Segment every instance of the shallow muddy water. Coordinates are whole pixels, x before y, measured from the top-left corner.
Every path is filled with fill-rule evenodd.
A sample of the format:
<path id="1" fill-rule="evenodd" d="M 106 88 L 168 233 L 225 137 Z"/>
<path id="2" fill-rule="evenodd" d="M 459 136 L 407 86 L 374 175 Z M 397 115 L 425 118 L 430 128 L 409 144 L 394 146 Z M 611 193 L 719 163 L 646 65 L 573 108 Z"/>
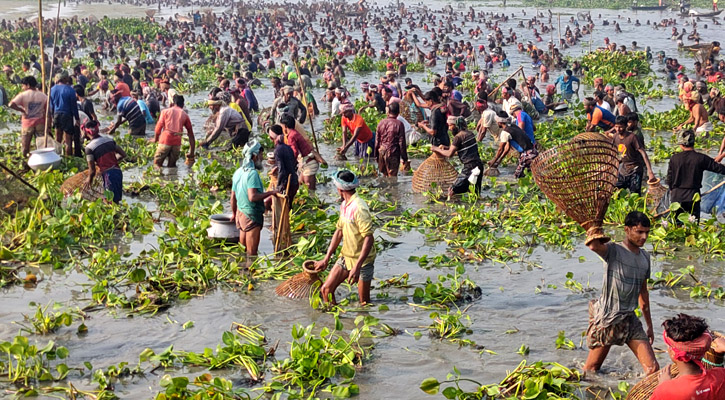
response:
<path id="1" fill-rule="evenodd" d="M 523 359 L 516 352 L 522 344 L 530 347 L 529 361 L 556 361 L 568 366 L 580 367 L 588 351 L 580 346 L 582 333 L 587 327 L 587 302 L 598 295 L 602 277 L 602 262 L 580 242 L 571 252 L 560 252 L 537 246 L 526 261 L 505 265 L 489 262 L 467 265 L 466 275 L 481 287 L 483 295 L 466 310 L 473 320 L 472 333 L 465 336 L 494 353 L 482 352 L 429 338 L 425 327 L 430 324 L 429 311 L 410 306 L 401 296 L 412 297 L 413 289 L 390 289 L 386 298 L 375 298 L 381 292 L 373 282 L 373 303 L 388 305 L 388 312 L 373 307 L 368 313 L 402 332 L 399 336 L 376 339 L 372 357 L 354 380 L 360 387 L 359 399 L 432 399 L 417 388 L 423 379 L 433 376 L 442 381 L 455 365 L 465 377 L 484 383 L 498 382 Z M 127 317 L 124 312 L 95 311 L 89 314 L 87 335 L 78 336 L 73 325 L 47 337 L 34 337 L 39 341 L 54 340 L 71 350 L 67 364 L 79 366 L 88 360 L 98 369 L 124 361 L 134 365 L 145 347 L 159 352 L 171 345 L 180 350 L 200 351 L 206 347 L 215 348 L 233 321 L 262 326 L 271 342 L 280 341 L 277 358 L 285 358 L 292 324 L 330 325 L 332 317 L 309 308 L 308 300 L 294 301 L 275 296 L 274 288 L 279 282 L 265 282 L 247 294 L 221 288 L 199 298 L 176 302 L 171 308 L 152 317 Z M 42 270 L 42 280 L 34 289 L 16 285 L 0 291 L 0 340 L 11 340 L 20 329 L 14 322 L 35 311 L 28 304 L 55 301 L 74 307 L 87 305 L 90 298 L 88 279 L 82 273 Z M 591 10 L 596 25 L 592 48 L 602 45 L 604 36 L 627 46 L 635 39 L 641 47 L 651 46 L 653 53 L 663 49 L 668 56 L 676 54 L 682 64 L 691 67 L 693 60 L 676 51 L 676 45 L 669 37 L 670 28 L 654 30 L 645 23 L 676 15 L 672 13 Z M 445 253 L 446 243 L 425 243 L 425 236 L 415 231 L 393 238 L 382 232 L 375 233 L 398 244 L 377 256 L 375 274 L 379 280 L 408 272 L 412 286 L 422 286 L 426 278 L 449 272 L 445 269 L 421 269 L 409 256 L 434 255 Z M 723 301 L 694 301 L 685 292 L 657 289 L 651 292 L 652 314 L 655 327 L 655 349 L 663 350 L 660 322 L 680 311 L 707 317 L 713 329 L 725 331 Z M 594 378 L 593 386 L 615 387 L 619 381 L 637 382 L 642 369 L 628 348 L 613 348 L 600 375 Z M 676 260 L 653 258 L 652 271 L 673 271 L 693 263 L 701 280 L 720 286 L 725 284 L 725 263 L 716 261 L 701 262 L 697 256 L 679 252 Z M 422 196 L 412 194 L 410 175 L 391 180 L 382 178 L 363 181 L 389 193 L 404 208 L 429 207 Z M 163 371 L 129 379 L 116 386 L 116 394 L 125 399 L 150 398 L 161 389 L 158 383 Z M 504 27 L 515 27 L 520 18 L 530 18 L 534 9 L 521 16 L 521 7 L 502 8 L 478 2 L 463 2 L 479 10 L 517 14 Z M 117 243 L 123 250 L 136 254 L 156 243 L 156 234 Z M 510 46 L 505 48 L 513 67 L 508 71 L 494 70 L 493 75 L 503 79 L 522 63 L 530 74 L 529 60 Z M 575 279 L 591 290 L 576 294 L 564 287 L 566 272 L 573 272 Z M 560 330 L 577 344 L 577 350 L 555 350 L 555 341 Z M 348 87 L 357 89 L 360 81 L 378 81 L 378 74 L 359 75 L 347 73 Z M 0 9 L 14 16 L 29 3 L 1 0 Z M 667 98 L 642 104 L 644 109 L 669 110 L 675 101 Z M 722 39 L 722 29 L 712 26 L 707 29 L 699 27 L 703 41 Z M 614 26 L 600 27 L 599 15 L 611 21 L 621 14 L 622 34 L 614 34 Z M 209 112 L 205 109 L 189 109 L 195 127 L 201 127 Z M 177 171 L 164 171 L 167 180 L 177 180 L 189 175 L 189 168 L 182 164 Z M 273 251 L 266 222 L 259 253 L 268 254 Z M 271 88 L 254 90 L 262 106 L 272 104 Z M 337 197 L 329 183 L 318 190 L 319 197 L 334 203 Z M 71 374 L 70 381 L 79 388 L 91 388 L 90 377 Z M 570 17 L 580 10 L 554 10 L 554 27 L 560 11 L 563 31 Z M 147 170 L 138 168 L 124 171 L 126 183 L 138 180 Z M 339 163 L 332 161 L 334 145 L 320 144 L 332 171 Z M 565 52 L 573 58 L 587 52 L 586 42 Z M 346 327 L 351 327 L 358 312 L 341 315 Z M 236 382 L 242 377 L 230 371 L 213 371 Z M 427 74 L 409 74 L 424 89 L 431 85 L 422 81 Z M 188 97 L 187 105 L 204 100 L 205 92 Z M 513 181 L 511 167 L 502 169 L 502 180 Z M 197 376 L 202 370 L 192 369 L 169 373 Z M 641 28 L 625 22 L 627 15 L 642 22 Z M 126 200 L 144 203 L 152 211 L 157 205 L 144 201 L 143 197 Z M 531 31 L 519 30 L 520 39 L 530 39 Z M 86 10 L 82 4 L 77 10 L 69 1 L 69 13 Z M 342 286 L 337 298 L 346 296 L 351 290 Z M 182 324 L 192 320 L 195 326 L 184 331 Z M 317 132 L 322 131 L 322 118 L 316 118 Z M 666 365 L 666 354 L 658 353 L 659 362 Z M 445 2 L 427 1 L 430 6 L 441 7 Z M 659 176 L 666 164 L 654 166 Z M 0 133 L 8 141 L 11 128 Z M 319 99 L 324 91 L 315 88 L 314 95 Z M 381 43 L 376 32 L 370 30 L 371 37 Z M 424 333 L 418 340 L 413 335 L 417 330 Z M 672 86 L 659 74 L 665 87 Z M 477 25 L 466 23 L 464 31 Z M 592 91 L 583 86 L 582 95 Z M 360 32 L 352 32 L 353 37 L 360 37 Z M 434 71 L 442 71 L 442 62 Z M 560 71 L 553 71 L 553 81 Z M 655 60 L 654 70 L 661 68 Z M 414 160 L 414 167 L 423 160 Z M 504 334 L 515 329 L 518 333 Z M 320 103 L 323 112 L 328 108 Z"/>

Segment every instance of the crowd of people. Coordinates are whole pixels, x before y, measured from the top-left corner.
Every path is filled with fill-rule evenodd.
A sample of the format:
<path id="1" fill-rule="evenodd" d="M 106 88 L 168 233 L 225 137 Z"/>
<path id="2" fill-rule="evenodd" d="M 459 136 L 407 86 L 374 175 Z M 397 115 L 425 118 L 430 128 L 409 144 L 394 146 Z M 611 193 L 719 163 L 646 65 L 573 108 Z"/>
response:
<path id="1" fill-rule="evenodd" d="M 536 45 L 553 29 L 551 12 L 519 20 L 519 30 L 502 28 L 509 15 L 479 12 L 471 8 L 459 13 L 448 7 L 438 11 L 400 4 L 371 9 L 362 1 L 354 6 L 330 2 L 300 3 L 283 12 L 254 9 L 215 16 L 212 24 L 196 25 L 198 10 L 190 22 L 160 21 L 170 34 L 102 36 L 90 40 L 70 24 L 62 26 L 55 60 L 29 58 L 17 72 L 9 65 L 3 67 L 5 85 L 19 85 L 19 93 L 4 104 L 21 114 L 21 152 L 28 157 L 32 143 L 52 127 L 55 140 L 63 145 L 64 156 L 86 157 L 89 169 L 88 186 L 99 173 L 116 203 L 122 200 L 123 180 L 119 162 L 127 155 L 112 137 L 125 124 L 129 135 L 148 138 L 157 147 L 152 162 L 156 168 L 175 168 L 186 136 L 189 145 L 184 161 L 193 164 L 197 153 L 223 144 L 242 149 L 243 161 L 233 176 L 230 202 L 232 219 L 240 231 L 240 240 L 250 258 L 257 255 L 266 210 L 276 197 L 292 202 L 301 184 L 314 192 L 325 155 L 344 161 L 349 153 L 376 161 L 380 175 L 392 178 L 411 169 L 408 146 L 422 140 L 430 142 L 432 152 L 447 159 L 456 156 L 463 168 L 447 194 L 481 193 L 482 177 L 494 170 L 510 155 L 516 155 L 515 178 L 521 178 L 542 149 L 536 135 L 536 121 L 565 110 L 579 95 L 582 74 L 587 73 L 578 62 L 569 63 L 561 51 L 579 44 L 596 26 L 588 13 L 582 26 L 572 16 L 560 41 L 539 50 Z M 654 336 L 646 283 L 650 275 L 650 255 L 643 249 L 651 223 L 643 213 L 633 212 L 625 219 L 625 239 L 620 245 L 595 239 L 587 246 L 604 260 L 606 271 L 600 299 L 591 303 L 587 338 L 591 351 L 583 369 L 599 370 L 611 346 L 628 344 L 649 374 L 660 369 L 651 348 Z M 723 80 L 725 66 L 714 51 L 688 78 L 677 60 L 658 55 L 666 76 L 676 75 L 681 100 L 691 115 L 676 128 L 679 151 L 670 161 L 665 179 L 673 200 L 699 219 L 699 194 L 704 170 L 724 174 L 725 140 L 716 159 L 694 150 L 695 135 L 707 135 L 717 118 L 725 123 L 725 101 L 718 89 L 707 85 Z M 314 266 L 320 271 L 326 269 L 341 243 L 342 250 L 321 290 L 325 299 L 335 303 L 335 289 L 343 282 L 358 283 L 360 303 L 368 304 L 376 254 L 373 220 L 365 200 L 356 193 L 360 178 L 349 170 L 340 170 L 331 178 L 341 199 L 340 216 L 326 256 Z M 583 98 L 587 131 L 608 134 L 621 155 L 617 187 L 640 194 L 645 172 L 649 182 L 656 181 L 639 120 L 638 102 L 622 83 L 612 84 L 594 76 L 592 94 Z M 709 387 L 709 400 L 725 397 L 723 369 L 705 373 L 700 358 L 712 340 L 702 319 L 682 314 L 665 322 L 665 341 L 681 375 L 668 383 L 666 370 L 654 398 L 681 399 Z M 203 127 L 194 127 L 185 107 L 185 97 L 176 88 L 190 76 L 196 66 L 215 66 L 219 74 L 206 102 L 211 115 Z M 356 55 L 391 60 L 377 83 L 360 83 L 361 108 L 356 108 L 354 95 L 344 86 L 347 60 Z M 318 118 L 340 118 L 342 138 L 334 154 L 323 155 L 305 126 Z M 498 86 L 492 85 L 489 74 L 495 69 L 511 65 L 504 49 L 513 47 L 528 58 L 536 72 L 519 83 L 515 74 Z M 434 70 L 443 59 L 442 73 L 434 75 L 431 89 L 424 91 L 406 71 L 413 61 Z M 269 81 L 275 100 L 270 104 L 261 104 L 256 93 L 263 71 L 282 71 Z M 147 43 L 149 56 L 142 60 L 125 53 L 124 42 L 139 48 Z M 495 156 L 483 161 L 479 149 L 487 135 L 495 145 Z M 368 107 L 386 116 L 375 126 L 369 126 L 362 114 Z M 75 61 L 75 52 L 86 46 L 96 69 Z M 47 96 L 38 80 L 42 68 L 55 78 Z M 95 108 L 116 114 L 115 122 L 103 129 Z M 327 86 L 324 96 L 318 100 L 310 93 L 317 78 Z M 265 189 L 260 173 L 267 160 L 274 183 Z M 1 28 L 11 30 L 28 28 L 27 21 L 1 21 Z M 606 40 L 601 51 L 628 52 L 627 48 Z M 264 149 L 255 131 L 270 138 L 274 149 Z M 464 101 L 463 82 L 469 79 L 473 101 Z M 376 30 L 383 46 L 375 49 L 368 32 Z M 323 50 L 332 55 L 329 62 L 320 66 L 317 54 Z M 639 306 L 647 325 L 646 331 L 634 312 Z M 656 29 L 672 23 L 646 21 Z M 480 25 L 465 32 L 461 27 L 466 22 Z M 533 40 L 523 41 L 521 37 L 528 28 Z M 715 349 L 725 351 L 725 343 L 717 339 Z M 549 77 L 551 71 L 562 71 L 554 80 Z M 673 39 L 683 39 L 673 26 Z M 453 41 L 451 35 L 470 39 Z M 360 31 L 360 39 L 348 34 Z M 621 30 L 615 20 L 615 33 Z"/>

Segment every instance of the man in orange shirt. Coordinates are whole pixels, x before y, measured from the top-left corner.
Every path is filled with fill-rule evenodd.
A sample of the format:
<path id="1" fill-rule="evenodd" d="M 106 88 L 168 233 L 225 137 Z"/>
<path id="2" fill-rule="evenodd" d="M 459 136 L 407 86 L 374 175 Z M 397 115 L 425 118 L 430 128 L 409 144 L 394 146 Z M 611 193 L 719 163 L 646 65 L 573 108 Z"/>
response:
<path id="1" fill-rule="evenodd" d="M 114 86 L 116 91 L 121 92 L 121 97 L 129 97 L 131 96 L 131 92 L 130 88 L 123 80 L 123 75 L 119 70 L 114 76 Z"/>
<path id="2" fill-rule="evenodd" d="M 368 148 L 372 152 L 369 156 L 376 157 L 374 146 L 374 136 L 361 115 L 356 113 L 353 105 L 349 103 L 340 104 L 340 109 L 342 116 L 342 131 L 343 145 L 337 149 L 338 153 L 344 156 L 346 152 L 353 143 L 355 144 L 355 155 L 359 157 L 363 157 L 368 155 Z M 347 141 L 347 131 L 351 133 L 352 137 Z"/>
<path id="3" fill-rule="evenodd" d="M 150 141 L 159 143 L 154 158 L 154 167 L 160 169 L 163 165 L 164 160 L 168 159 L 168 168 L 175 168 L 180 154 L 182 139 L 182 132 L 185 128 L 190 144 L 189 151 L 186 156 L 187 165 L 193 162 L 195 147 L 195 139 L 192 126 L 190 119 L 184 110 L 184 97 L 180 95 L 175 95 L 172 100 L 174 105 L 169 108 L 162 110 L 155 128 L 155 137 Z"/>
<path id="4" fill-rule="evenodd" d="M 594 99 L 590 97 L 586 97 L 583 102 L 587 118 L 587 123 L 585 131 L 590 132 L 594 132 L 598 128 L 605 132 L 611 130 L 615 124 L 615 116 L 610 112 L 597 105 Z"/>

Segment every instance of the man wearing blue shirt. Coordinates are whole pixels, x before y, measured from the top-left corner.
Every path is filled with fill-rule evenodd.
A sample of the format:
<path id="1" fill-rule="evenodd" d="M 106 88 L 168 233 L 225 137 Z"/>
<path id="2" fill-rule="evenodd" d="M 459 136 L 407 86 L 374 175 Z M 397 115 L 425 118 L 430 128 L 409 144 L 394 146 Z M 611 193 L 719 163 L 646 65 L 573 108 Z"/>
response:
<path id="1" fill-rule="evenodd" d="M 83 149 L 81 149 L 79 124 L 80 120 L 77 104 L 76 92 L 70 84 L 71 80 L 67 73 L 63 72 L 56 75 L 56 84 L 51 88 L 50 95 L 51 104 L 53 108 L 53 124 L 55 128 L 56 136 L 56 141 L 64 143 L 65 155 L 70 156 L 74 154 L 79 157 L 83 155 Z M 77 140 L 74 140 L 77 131 Z M 75 150 L 73 145 L 75 141 Z"/>
<path id="2" fill-rule="evenodd" d="M 572 95 L 579 90 L 579 85 L 580 81 L 577 77 L 573 76 L 573 70 L 567 69 L 564 75 L 561 76 L 556 80 L 555 85 L 560 85 L 560 91 L 564 100 L 569 101 L 571 100 Z M 577 86 L 576 91 L 573 88 L 573 83 L 576 82 Z"/>
<path id="3" fill-rule="evenodd" d="M 532 143 L 532 144 L 536 144 L 534 133 L 535 128 L 534 127 L 533 121 L 529 114 L 523 111 L 520 104 L 513 104 L 511 107 L 512 115 L 516 118 L 517 124 L 526 134 Z"/>

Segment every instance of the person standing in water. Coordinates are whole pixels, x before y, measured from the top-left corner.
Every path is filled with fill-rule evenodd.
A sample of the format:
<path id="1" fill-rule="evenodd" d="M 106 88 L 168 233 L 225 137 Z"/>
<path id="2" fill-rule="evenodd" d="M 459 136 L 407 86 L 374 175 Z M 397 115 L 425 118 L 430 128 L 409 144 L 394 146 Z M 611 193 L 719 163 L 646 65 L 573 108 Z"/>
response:
<path id="1" fill-rule="evenodd" d="M 235 223 L 240 232 L 240 243 L 245 247 L 248 260 L 257 255 L 261 230 L 264 220 L 264 200 L 268 197 L 278 194 L 276 190 L 265 192 L 258 170 L 262 170 L 262 147 L 256 139 L 250 139 L 243 149 L 244 159 L 240 168 L 235 171 L 232 179 L 231 204 L 232 214 L 231 221 Z"/>
<path id="2" fill-rule="evenodd" d="M 370 302 L 370 289 L 373 276 L 376 253 L 373 234 L 372 216 L 366 202 L 360 198 L 356 192 L 359 182 L 357 177 L 351 172 L 347 170 L 340 170 L 333 177 L 333 181 L 341 198 L 340 215 L 326 255 L 323 259 L 315 263 L 315 269 L 320 272 L 325 270 L 341 242 L 342 246 L 341 254 L 327 278 L 321 289 L 321 295 L 325 301 L 336 304 L 335 289 L 346 280 L 351 284 L 358 283 L 358 292 L 360 304 L 365 305 Z"/>
<path id="3" fill-rule="evenodd" d="M 627 214 L 624 222 L 625 237 L 622 243 L 607 242 L 601 239 L 591 239 L 586 245 L 603 259 L 604 263 L 604 275 L 600 298 L 589 302 L 589 325 L 587 331 L 587 343 L 590 350 L 584 366 L 582 370 L 594 372 L 599 371 L 612 346 L 627 345 L 633 352 L 648 375 L 660 369 L 652 348 L 654 337 L 647 281 L 651 273 L 650 254 L 642 248 L 648 237 L 651 223 L 646 215 L 636 210 Z M 634 311 L 638 305 L 647 325 L 646 331 Z"/>

